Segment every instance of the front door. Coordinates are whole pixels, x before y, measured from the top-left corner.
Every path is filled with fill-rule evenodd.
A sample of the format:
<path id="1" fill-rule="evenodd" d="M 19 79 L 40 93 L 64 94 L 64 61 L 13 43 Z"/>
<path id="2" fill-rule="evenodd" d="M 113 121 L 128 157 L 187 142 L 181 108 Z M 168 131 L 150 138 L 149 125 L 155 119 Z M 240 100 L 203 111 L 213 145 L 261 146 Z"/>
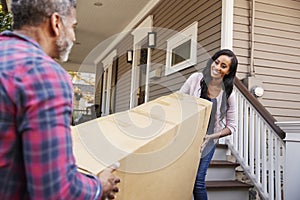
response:
<path id="1" fill-rule="evenodd" d="M 147 102 L 147 93 L 148 85 L 147 80 L 148 74 L 147 76 L 149 64 L 148 59 L 149 61 L 149 50 L 147 47 L 146 43 L 143 43 L 143 45 L 140 45 L 135 51 L 135 61 L 133 67 L 133 72 L 132 79 L 133 77 L 132 86 L 131 108 L 142 104 L 146 102 Z"/>
<path id="2" fill-rule="evenodd" d="M 102 116 L 105 116 L 111 114 L 109 113 L 110 109 L 110 105 L 111 89 L 111 84 L 112 68 L 112 64 L 107 65 L 109 66 L 105 66 L 103 74 L 102 94 Z"/>
<path id="3" fill-rule="evenodd" d="M 139 62 L 137 67 L 138 69 L 138 78 L 137 83 L 138 81 L 137 101 L 137 105 L 141 105 L 141 104 L 145 103 L 146 85 L 146 79 L 147 67 L 147 63 L 148 49 L 146 48 L 142 48 L 140 51 L 140 57 Z"/>

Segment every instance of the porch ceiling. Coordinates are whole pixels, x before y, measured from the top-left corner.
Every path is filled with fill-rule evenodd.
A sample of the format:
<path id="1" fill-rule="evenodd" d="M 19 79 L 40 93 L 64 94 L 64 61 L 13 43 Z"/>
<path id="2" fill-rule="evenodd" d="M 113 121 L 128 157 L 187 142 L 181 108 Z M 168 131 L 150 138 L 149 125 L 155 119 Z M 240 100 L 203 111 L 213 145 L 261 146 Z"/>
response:
<path id="1" fill-rule="evenodd" d="M 77 0 L 77 16 L 78 24 L 76 32 L 76 41 L 73 48 L 69 58 L 68 62 L 62 64 L 65 69 L 70 70 L 77 70 L 80 65 L 85 61 L 85 65 L 93 65 L 91 60 L 98 57 L 100 53 L 99 51 L 91 53 L 94 48 L 101 43 L 124 30 L 127 26 L 138 14 L 148 3 L 156 0 Z M 82 65 L 78 71 L 90 71 L 94 72 L 94 67 L 88 66 L 82 67 Z M 89 57 L 89 59 L 85 58 Z"/>

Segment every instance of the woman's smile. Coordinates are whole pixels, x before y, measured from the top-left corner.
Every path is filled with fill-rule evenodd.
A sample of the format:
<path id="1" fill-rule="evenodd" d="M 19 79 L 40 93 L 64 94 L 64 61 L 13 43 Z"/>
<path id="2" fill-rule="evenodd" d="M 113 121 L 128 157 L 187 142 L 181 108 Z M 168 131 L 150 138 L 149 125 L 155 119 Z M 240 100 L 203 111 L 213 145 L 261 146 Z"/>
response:
<path id="1" fill-rule="evenodd" d="M 212 63 L 211 68 L 211 76 L 212 78 L 216 78 L 218 79 L 222 78 L 226 75 L 230 73 L 231 58 L 225 55 L 221 55 Z"/>

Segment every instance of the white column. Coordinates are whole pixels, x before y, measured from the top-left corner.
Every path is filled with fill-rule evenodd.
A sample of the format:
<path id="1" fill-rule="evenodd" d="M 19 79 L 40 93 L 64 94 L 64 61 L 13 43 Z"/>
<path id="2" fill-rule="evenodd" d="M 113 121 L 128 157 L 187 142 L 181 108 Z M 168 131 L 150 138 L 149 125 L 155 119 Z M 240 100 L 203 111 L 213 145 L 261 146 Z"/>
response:
<path id="1" fill-rule="evenodd" d="M 234 0 L 222 0 L 222 18 L 221 37 L 221 49 L 227 48 L 232 50 L 233 46 L 233 26 L 234 8 Z"/>
<path id="2" fill-rule="evenodd" d="M 286 144 L 286 148 L 284 174 L 285 172 L 284 179 L 284 199 L 291 200 L 298 200 L 299 198 L 300 173 L 299 171 L 300 169 L 300 155 L 299 157 L 300 151 L 300 121 L 294 121 L 292 122 L 276 122 L 276 123 L 286 134 L 285 140 Z"/>
<path id="3" fill-rule="evenodd" d="M 222 13 L 221 32 L 221 49 L 228 49 L 232 50 L 233 48 L 233 27 L 234 7 L 234 0 L 222 0 Z M 225 139 L 230 137 L 224 137 L 219 139 L 219 143 L 221 144 L 225 144 Z M 230 154 L 228 151 L 227 154 Z"/>

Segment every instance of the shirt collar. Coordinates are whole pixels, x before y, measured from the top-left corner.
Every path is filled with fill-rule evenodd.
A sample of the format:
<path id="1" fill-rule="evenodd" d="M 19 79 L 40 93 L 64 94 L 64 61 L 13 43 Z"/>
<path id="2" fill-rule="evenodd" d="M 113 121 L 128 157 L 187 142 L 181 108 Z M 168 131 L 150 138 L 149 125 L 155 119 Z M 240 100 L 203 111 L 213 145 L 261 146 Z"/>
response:
<path id="1" fill-rule="evenodd" d="M 4 36 L 12 37 L 16 37 L 20 39 L 28 42 L 32 44 L 38 48 L 41 49 L 41 47 L 36 41 L 29 37 L 25 35 L 10 31 L 7 30 L 7 31 L 2 32 L 1 35 Z"/>

